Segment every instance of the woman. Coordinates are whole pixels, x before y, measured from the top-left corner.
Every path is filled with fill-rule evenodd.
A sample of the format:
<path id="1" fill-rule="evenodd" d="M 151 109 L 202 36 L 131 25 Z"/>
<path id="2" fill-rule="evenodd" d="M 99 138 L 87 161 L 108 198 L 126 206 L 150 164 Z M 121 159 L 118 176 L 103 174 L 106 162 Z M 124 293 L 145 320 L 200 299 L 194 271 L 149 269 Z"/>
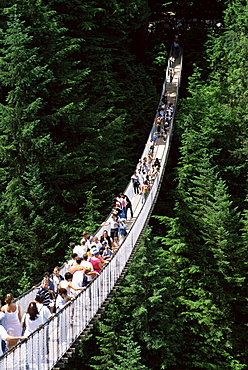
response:
<path id="1" fill-rule="evenodd" d="M 111 249 L 112 242 L 110 236 L 108 234 L 107 230 L 104 230 L 102 236 L 100 238 L 100 242 L 102 245 L 105 240 Z"/>
<path id="2" fill-rule="evenodd" d="M 92 263 L 94 271 L 95 271 L 99 273 L 100 273 L 101 269 L 102 269 L 103 263 L 102 263 L 100 258 L 99 257 L 99 252 L 96 252 L 90 257 L 89 262 L 91 262 Z"/>
<path id="3" fill-rule="evenodd" d="M 14 298 L 11 292 L 6 295 L 5 302 L 7 304 L 2 307 L 1 311 L 5 312 L 5 323 L 8 335 L 11 337 L 20 337 L 22 333 L 21 320 L 21 311 L 19 306 L 14 303 L 13 304 Z M 19 339 L 10 339 L 8 342 L 8 350 L 17 344 L 17 343 Z"/>
<path id="4" fill-rule="evenodd" d="M 28 307 L 27 312 L 23 317 L 22 322 L 23 329 L 25 327 L 24 336 L 28 336 L 40 326 L 43 324 L 43 321 L 41 316 L 39 315 L 37 307 L 35 302 L 31 302 Z"/>
<path id="5" fill-rule="evenodd" d="M 166 89 L 165 92 L 163 94 L 162 98 L 162 102 L 165 104 L 167 104 L 168 99 L 168 95 Z"/>

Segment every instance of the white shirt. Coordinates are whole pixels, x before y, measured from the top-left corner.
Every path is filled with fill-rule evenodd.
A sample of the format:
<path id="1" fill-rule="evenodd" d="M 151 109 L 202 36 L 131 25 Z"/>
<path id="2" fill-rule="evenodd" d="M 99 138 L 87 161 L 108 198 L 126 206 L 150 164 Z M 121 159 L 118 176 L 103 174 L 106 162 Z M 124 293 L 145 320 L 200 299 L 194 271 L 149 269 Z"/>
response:
<path id="1" fill-rule="evenodd" d="M 60 283 L 60 288 L 63 288 L 67 290 L 67 294 L 70 298 L 73 294 L 74 290 L 73 290 L 68 286 L 70 282 L 66 280 L 62 280 Z"/>
<path id="2" fill-rule="evenodd" d="M 84 276 L 84 272 L 79 270 L 78 270 L 73 273 L 72 286 L 76 288 L 82 288 Z M 78 295 L 79 291 L 74 291 L 76 295 L 77 293 Z"/>
<path id="3" fill-rule="evenodd" d="M 71 259 L 68 261 L 69 262 L 65 264 L 67 270 L 70 271 L 71 267 L 77 264 L 77 263 L 75 259 Z"/>
<path id="4" fill-rule="evenodd" d="M 111 229 L 117 229 L 118 228 L 118 224 L 116 224 L 117 220 L 115 217 L 114 220 L 111 216 L 110 222 L 109 220 Z"/>
<path id="5" fill-rule="evenodd" d="M 143 183 L 143 174 L 141 173 L 137 173 L 137 174 L 139 181 L 141 187 Z"/>
<path id="6" fill-rule="evenodd" d="M 0 327 L 0 340 L 1 340 L 5 341 L 9 336 L 7 332 L 1 324 Z M 2 350 L 2 346 L 0 344 L 0 357 L 3 353 Z"/>
<path id="7" fill-rule="evenodd" d="M 84 254 L 88 253 L 87 252 L 87 248 L 88 249 L 87 243 L 84 245 L 76 245 L 73 250 L 73 253 L 75 253 L 79 256 L 78 257 L 82 258 Z"/>
<path id="8" fill-rule="evenodd" d="M 59 295 L 58 296 L 56 299 L 56 308 L 58 309 L 62 309 L 65 304 L 67 303 L 65 298 L 64 298 Z"/>
<path id="9" fill-rule="evenodd" d="M 99 241 L 98 243 L 94 242 L 95 243 L 91 244 L 91 250 L 92 248 L 92 247 L 96 246 L 98 251 L 100 250 L 101 247 L 102 249 L 102 245 Z"/>
<path id="10" fill-rule="evenodd" d="M 90 271 L 93 271 L 93 266 L 91 262 L 83 260 L 81 263 L 82 266 L 86 268 L 87 267 L 88 267 L 92 270 Z"/>
<path id="11" fill-rule="evenodd" d="M 43 324 L 42 319 L 40 315 L 37 315 L 36 319 L 34 320 L 30 320 L 30 317 L 28 313 L 26 313 L 25 315 L 24 313 L 23 320 L 22 319 L 23 323 L 25 321 L 26 328 L 24 334 L 24 336 L 27 336 L 37 329 L 39 326 Z"/>
<path id="12" fill-rule="evenodd" d="M 57 276 L 54 274 L 53 275 L 52 280 L 54 284 L 54 292 L 57 292 L 58 290 L 58 286 L 60 282 L 62 279 Z"/>
<path id="13" fill-rule="evenodd" d="M 90 268 L 90 272 L 93 271 L 93 266 L 91 262 L 83 260 L 81 263 L 81 265 L 85 267 L 86 268 Z M 87 275 L 86 273 L 87 280 L 90 281 L 93 279 L 92 275 Z"/>
<path id="14" fill-rule="evenodd" d="M 36 303 L 37 308 L 40 316 L 41 316 L 42 320 L 43 325 L 51 316 L 52 316 L 50 311 L 48 307 L 43 305 L 42 303 Z"/>

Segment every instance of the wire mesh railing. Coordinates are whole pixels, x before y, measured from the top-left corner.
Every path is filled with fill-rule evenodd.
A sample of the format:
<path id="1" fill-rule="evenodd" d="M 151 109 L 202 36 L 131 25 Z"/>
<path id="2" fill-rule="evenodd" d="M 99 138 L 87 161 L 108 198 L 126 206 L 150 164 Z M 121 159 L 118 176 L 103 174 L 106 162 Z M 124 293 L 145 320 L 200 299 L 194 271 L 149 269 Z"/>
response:
<path id="1" fill-rule="evenodd" d="M 0 359 L 0 370 L 15 369 L 43 370 L 52 369 L 57 362 L 88 325 L 115 285 L 125 266 L 144 227 L 156 200 L 160 185 L 162 181 L 163 171 L 167 161 L 173 129 L 176 106 L 181 78 L 182 60 L 181 54 L 180 63 L 180 72 L 178 76 L 176 94 L 175 108 L 173 113 L 170 130 L 166 142 L 162 145 L 161 162 L 161 169 L 157 174 L 146 201 L 142 206 L 133 224 L 121 246 L 116 253 L 109 264 L 106 265 L 99 275 L 91 281 L 87 288 L 79 293 L 74 300 L 66 304 L 64 308 L 51 317 L 45 324 L 31 334 L 27 339 L 15 346 L 13 350 L 4 354 Z M 35 299 L 36 291 L 32 289 L 18 299 L 16 303 L 20 305 L 24 313 L 29 303 Z M 143 152 L 143 157 L 148 155 L 150 148 L 150 139 L 154 129 L 154 123 Z M 125 190 L 125 194 L 131 199 L 133 195 L 133 184 L 130 182 Z M 99 237 L 106 227 L 100 227 L 96 233 Z M 168 74 L 168 64 L 165 80 L 161 97 L 166 87 L 166 81 Z M 65 272 L 62 268 L 61 273 Z"/>

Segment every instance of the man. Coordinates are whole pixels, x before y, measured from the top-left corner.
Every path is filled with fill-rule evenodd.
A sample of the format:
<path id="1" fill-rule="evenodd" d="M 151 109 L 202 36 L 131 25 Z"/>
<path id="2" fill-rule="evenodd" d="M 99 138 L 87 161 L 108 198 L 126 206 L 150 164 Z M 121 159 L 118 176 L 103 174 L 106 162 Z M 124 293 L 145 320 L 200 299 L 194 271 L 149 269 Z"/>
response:
<path id="1" fill-rule="evenodd" d="M 44 300 L 43 304 L 49 308 L 50 310 L 50 295 L 48 287 L 49 289 L 49 283 L 48 279 L 43 279 L 43 280 L 40 287 L 38 291 L 38 294 L 43 294 L 44 296 Z"/>
<path id="2" fill-rule="evenodd" d="M 127 195 L 125 195 L 126 203 L 126 215 L 127 217 L 127 212 L 128 208 L 130 210 L 131 218 L 133 218 L 133 212 L 132 205 L 131 201 Z"/>
<path id="3" fill-rule="evenodd" d="M 65 266 L 67 270 L 67 271 L 71 271 L 70 270 L 71 267 L 76 265 L 76 258 L 78 257 L 77 253 L 73 253 L 71 254 L 71 258 L 66 264 L 65 262 Z"/>
<path id="4" fill-rule="evenodd" d="M 76 265 L 71 267 L 70 272 L 72 274 L 73 274 L 75 273 L 73 272 L 80 271 L 84 270 L 84 266 L 81 265 L 81 263 L 82 259 L 78 257 L 76 259 Z"/>
<path id="5" fill-rule="evenodd" d="M 106 244 L 105 249 L 102 256 L 104 260 L 110 260 L 112 257 L 113 252 L 110 250 L 110 248 L 108 244 Z"/>
<path id="6" fill-rule="evenodd" d="M 73 274 L 72 284 L 75 289 L 74 295 L 76 294 L 76 290 L 80 289 L 78 288 L 86 287 L 87 283 L 88 285 L 88 280 L 86 275 L 85 274 L 85 268 L 81 269 L 83 270 L 76 270 Z"/>
<path id="7" fill-rule="evenodd" d="M 40 316 L 41 316 L 43 325 L 52 315 L 51 314 L 51 312 L 48 307 L 44 305 L 45 295 L 43 294 L 37 294 L 35 300 L 36 305 Z"/>
<path id="8" fill-rule="evenodd" d="M 118 232 L 119 224 L 118 217 L 114 214 L 112 214 L 110 220 L 110 221 L 105 222 L 100 226 L 106 226 L 110 225 L 111 230 L 110 231 L 110 236 L 114 241 L 114 237 L 118 237 Z"/>
<path id="9" fill-rule="evenodd" d="M 139 183 L 139 186 L 140 192 L 143 184 L 144 178 L 142 173 L 141 170 L 138 170 L 137 175 Z"/>

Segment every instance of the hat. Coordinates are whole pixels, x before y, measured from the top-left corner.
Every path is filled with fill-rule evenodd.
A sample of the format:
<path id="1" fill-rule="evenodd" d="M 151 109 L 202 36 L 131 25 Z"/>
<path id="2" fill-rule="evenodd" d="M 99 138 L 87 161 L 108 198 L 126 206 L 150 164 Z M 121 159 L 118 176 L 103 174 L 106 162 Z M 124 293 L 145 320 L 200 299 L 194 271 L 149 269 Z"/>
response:
<path id="1" fill-rule="evenodd" d="M 103 241 L 102 244 L 107 244 L 107 241 Z"/>
<path id="2" fill-rule="evenodd" d="M 97 255 L 98 253 L 99 255 L 99 251 L 97 251 L 93 253 L 93 256 Z"/>
<path id="3" fill-rule="evenodd" d="M 87 266 L 89 267 L 85 267 L 85 273 L 87 273 L 91 272 L 91 267 Z"/>

